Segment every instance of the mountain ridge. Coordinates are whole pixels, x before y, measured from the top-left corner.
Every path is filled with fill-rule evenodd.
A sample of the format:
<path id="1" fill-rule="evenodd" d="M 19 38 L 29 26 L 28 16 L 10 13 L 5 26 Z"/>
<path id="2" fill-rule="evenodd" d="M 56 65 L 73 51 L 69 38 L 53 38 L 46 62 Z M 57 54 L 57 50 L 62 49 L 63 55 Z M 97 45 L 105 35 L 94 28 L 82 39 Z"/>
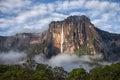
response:
<path id="1" fill-rule="evenodd" d="M 120 34 L 109 33 L 109 32 L 101 30 L 97 28 L 91 23 L 89 18 L 84 15 L 80 16 L 70 16 L 65 19 L 61 21 L 52 21 L 49 25 L 49 29 L 44 32 L 40 34 L 30 33 L 24 33 L 18 34 L 14 36 L 5 37 L 0 36 L 0 51 L 2 52 L 11 50 L 20 51 L 27 51 L 25 52 L 36 54 L 43 53 L 49 58 L 52 56 L 56 55 L 61 53 L 61 42 L 62 36 L 61 38 L 62 30 L 62 25 L 63 27 L 64 40 L 62 45 L 64 54 L 65 53 L 73 54 L 75 53 L 79 55 L 92 55 L 99 54 L 97 53 L 103 54 L 105 59 L 110 60 L 114 58 L 116 60 L 118 60 L 120 56 Z"/>

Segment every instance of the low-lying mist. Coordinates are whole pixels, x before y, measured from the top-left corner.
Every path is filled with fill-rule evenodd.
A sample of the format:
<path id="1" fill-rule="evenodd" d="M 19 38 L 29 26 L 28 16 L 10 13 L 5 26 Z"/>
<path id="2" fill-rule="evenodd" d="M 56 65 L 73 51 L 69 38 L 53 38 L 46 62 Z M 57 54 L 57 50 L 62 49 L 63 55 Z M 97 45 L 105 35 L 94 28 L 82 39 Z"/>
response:
<path id="1" fill-rule="evenodd" d="M 27 56 L 25 53 L 21 52 L 22 53 L 11 51 L 10 52 L 4 53 L 0 53 L 0 64 L 7 64 L 11 65 L 16 64 L 20 64 L 22 60 L 26 58 Z"/>
<path id="2" fill-rule="evenodd" d="M 100 55 L 91 56 L 93 55 L 89 56 L 91 55 L 87 56 L 89 55 L 79 56 L 78 56 L 74 54 L 68 54 L 61 53 L 61 54 L 56 55 L 58 56 L 54 56 L 50 59 L 47 59 L 43 56 L 45 55 L 38 54 L 40 55 L 36 55 L 33 57 L 33 61 L 34 59 L 36 63 L 43 64 L 47 64 L 52 67 L 59 66 L 57 67 L 62 67 L 67 71 L 71 71 L 72 69 L 80 67 L 86 69 L 88 71 L 96 66 L 105 65 L 110 65 L 111 63 L 106 62 L 102 60 L 102 55 L 98 54 Z M 25 63 L 27 58 L 27 54 L 23 52 L 22 53 L 11 51 L 7 53 L 0 53 L 0 64 L 10 64 L 8 65 L 20 64 Z"/>
<path id="3" fill-rule="evenodd" d="M 57 66 L 62 67 L 67 71 L 70 71 L 75 68 L 79 68 L 79 67 L 83 68 L 88 71 L 96 66 L 108 65 L 112 64 L 104 61 L 102 61 L 102 55 L 98 54 L 100 55 L 91 56 L 93 55 L 89 56 L 91 55 L 86 55 L 80 56 L 80 57 L 74 54 L 60 54 L 56 56 L 54 56 L 50 59 L 46 59 L 42 57 L 40 56 L 42 55 L 36 55 L 34 58 L 34 60 L 38 63 L 48 64 L 49 65 L 53 67 Z"/>

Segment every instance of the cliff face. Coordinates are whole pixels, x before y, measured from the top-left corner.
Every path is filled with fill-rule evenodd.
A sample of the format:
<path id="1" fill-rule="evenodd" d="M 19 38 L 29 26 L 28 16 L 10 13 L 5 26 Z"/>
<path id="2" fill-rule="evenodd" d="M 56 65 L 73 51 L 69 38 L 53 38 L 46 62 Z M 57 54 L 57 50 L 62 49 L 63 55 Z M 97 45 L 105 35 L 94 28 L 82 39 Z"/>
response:
<path id="1" fill-rule="evenodd" d="M 14 50 L 25 51 L 30 48 L 30 50 L 34 49 L 33 50 L 32 54 L 33 53 L 43 53 L 47 55 L 47 57 L 52 57 L 50 56 L 56 55 L 60 53 L 65 53 L 72 54 L 77 53 L 75 54 L 81 55 L 85 54 L 94 55 L 99 53 L 103 54 L 106 59 L 116 58 L 117 56 L 117 60 L 120 56 L 120 35 L 118 34 L 109 33 L 101 30 L 95 27 L 94 26 L 90 21 L 90 19 L 85 16 L 71 16 L 62 21 L 54 21 L 49 24 L 49 29 L 43 33 L 41 34 L 30 34 L 28 33 L 18 34 L 14 36 L 6 37 L 0 37 L 0 51 L 8 51 L 12 49 Z M 32 48 L 29 47 L 33 46 L 32 47 Z"/>
<path id="2" fill-rule="evenodd" d="M 120 55 L 120 34 L 115 34 L 106 32 L 99 29 L 95 27 L 94 26 L 90 21 L 90 19 L 85 16 L 71 16 L 66 19 L 62 21 L 54 21 L 49 24 L 49 28 L 47 32 L 48 32 L 47 35 L 46 42 L 47 40 L 50 44 L 50 48 L 48 48 L 48 54 L 54 55 L 60 53 L 64 53 L 73 54 L 75 53 L 79 55 L 88 54 L 88 55 L 103 54 L 104 58 L 109 60 L 113 58 L 117 60 Z M 62 34 L 62 30 L 63 28 L 63 32 Z M 60 49 L 63 48 L 63 50 Z"/>
<path id="3" fill-rule="evenodd" d="M 103 45 L 104 43 L 103 49 L 101 49 L 101 53 L 103 53 L 104 57 L 109 60 L 116 60 L 120 58 L 120 34 L 108 33 L 110 32 L 103 31 L 99 29 L 95 28 L 96 30 L 99 34 L 103 41 Z"/>
<path id="4" fill-rule="evenodd" d="M 52 36 L 52 40 L 54 47 L 58 48 L 59 49 L 58 52 L 61 53 L 61 46 L 63 46 L 63 52 L 66 53 L 75 53 L 73 52 L 84 54 L 96 54 L 96 52 L 97 52 L 95 48 L 94 43 L 96 43 L 95 45 L 100 48 L 102 45 L 101 46 L 102 40 L 102 39 L 98 33 L 95 29 L 93 24 L 91 24 L 90 20 L 85 16 L 71 16 L 66 19 L 62 21 L 52 22 L 50 24 L 49 31 Z M 63 36 L 62 35 L 62 26 L 63 28 Z M 62 40 L 61 42 L 62 39 L 63 41 L 63 44 L 61 44 Z M 64 38 L 63 39 L 61 38 L 63 37 Z"/>
<path id="5" fill-rule="evenodd" d="M 30 46 L 28 45 L 37 44 L 41 42 L 40 40 L 40 36 L 35 34 L 29 33 L 23 33 L 21 34 L 17 34 L 14 36 L 4 37 L 0 36 L 0 52 L 5 52 L 11 50 L 19 51 L 23 51 L 28 47 Z"/>

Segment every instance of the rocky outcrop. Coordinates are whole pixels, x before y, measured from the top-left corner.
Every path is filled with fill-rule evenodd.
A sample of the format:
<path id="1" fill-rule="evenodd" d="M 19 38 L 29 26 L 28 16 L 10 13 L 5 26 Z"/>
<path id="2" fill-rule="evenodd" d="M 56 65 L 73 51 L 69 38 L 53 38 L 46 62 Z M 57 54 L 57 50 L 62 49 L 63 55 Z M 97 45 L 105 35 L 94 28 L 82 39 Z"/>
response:
<path id="1" fill-rule="evenodd" d="M 104 31 L 101 30 L 97 28 L 95 28 L 96 30 L 99 34 L 103 41 L 103 45 L 104 43 L 103 49 L 101 49 L 101 53 L 104 55 L 105 59 L 113 61 L 111 60 L 118 60 L 120 57 L 120 34 L 111 33 Z"/>
<path id="2" fill-rule="evenodd" d="M 118 59 L 117 57 L 120 57 L 120 44 L 119 46 L 120 40 L 120 34 L 115 34 L 106 32 L 99 29 L 95 27 L 94 26 L 90 21 L 90 19 L 83 15 L 84 16 L 71 16 L 66 19 L 62 21 L 54 21 L 49 24 L 49 28 L 47 32 L 48 32 L 46 40 L 50 43 L 50 48 L 48 48 L 49 53 L 52 55 L 56 54 L 61 53 L 61 48 L 62 28 L 63 26 L 63 42 L 62 47 L 63 45 L 63 51 L 64 53 L 73 54 L 75 53 L 79 55 L 88 54 L 88 55 L 103 54 L 105 59 L 109 59 L 109 60 L 114 57 Z"/>
<path id="3" fill-rule="evenodd" d="M 59 48 L 58 53 L 60 53 L 61 43 L 61 35 L 62 27 L 63 25 L 63 30 L 64 38 L 63 45 L 64 53 L 75 53 L 76 50 L 76 54 L 78 50 L 78 53 L 85 54 L 89 53 L 90 54 L 96 54 L 96 50 L 94 45 L 94 41 L 96 41 L 97 45 L 96 43 L 96 47 L 101 47 L 101 45 L 102 39 L 98 33 L 95 29 L 93 24 L 91 24 L 90 20 L 85 16 L 71 16 L 66 19 L 62 21 L 52 22 L 50 23 L 49 30 L 50 33 L 48 33 L 52 35 L 52 39 L 51 39 L 53 43 L 54 47 L 58 48 L 58 50 Z M 79 49 L 84 48 L 81 50 Z"/>
<path id="4" fill-rule="evenodd" d="M 109 59 L 110 60 L 111 58 L 118 59 L 120 56 L 120 34 L 115 34 L 106 32 L 101 30 L 97 28 L 91 23 L 89 18 L 83 15 L 81 16 L 71 16 L 62 21 L 54 21 L 49 24 L 49 26 L 48 30 L 41 34 L 26 33 L 18 34 L 14 36 L 6 37 L 0 37 L 0 51 L 8 51 L 12 49 L 22 51 L 29 50 L 28 48 L 32 46 L 30 49 L 30 50 L 34 49 L 32 53 L 43 53 L 47 55 L 47 57 L 50 57 L 54 55 L 60 54 L 62 51 L 62 53 L 75 54 L 73 53 L 80 55 L 86 54 L 91 55 L 99 54 L 103 54 L 105 59 Z M 60 49 L 63 48 L 63 50 Z M 63 29 L 63 33 L 62 31 Z M 31 45 L 35 45 L 33 46 Z"/>
<path id="5" fill-rule="evenodd" d="M 25 33 L 20 33 L 22 34 L 17 34 L 14 36 L 10 36 L 6 37 L 0 36 L 0 52 L 5 52 L 11 50 L 20 51 L 24 51 L 28 46 L 29 48 L 29 45 L 35 44 L 39 44 L 41 42 L 40 39 L 40 35 L 39 34 Z"/>

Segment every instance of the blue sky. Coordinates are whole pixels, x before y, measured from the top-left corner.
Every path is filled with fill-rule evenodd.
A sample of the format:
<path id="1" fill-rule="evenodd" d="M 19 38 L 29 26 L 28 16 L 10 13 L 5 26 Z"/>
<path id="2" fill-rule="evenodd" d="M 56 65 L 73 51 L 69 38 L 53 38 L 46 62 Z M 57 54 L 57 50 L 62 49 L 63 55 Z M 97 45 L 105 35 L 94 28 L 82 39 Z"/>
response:
<path id="1" fill-rule="evenodd" d="M 91 20 L 92 23 L 97 27 L 103 30 L 115 33 L 120 33 L 120 0 L 0 0 L 0 35 L 8 36 L 10 35 L 14 35 L 17 33 L 29 32 L 36 33 L 42 32 L 47 29 L 50 22 L 53 21 L 62 20 L 71 15 L 84 15 L 88 16 Z"/>

